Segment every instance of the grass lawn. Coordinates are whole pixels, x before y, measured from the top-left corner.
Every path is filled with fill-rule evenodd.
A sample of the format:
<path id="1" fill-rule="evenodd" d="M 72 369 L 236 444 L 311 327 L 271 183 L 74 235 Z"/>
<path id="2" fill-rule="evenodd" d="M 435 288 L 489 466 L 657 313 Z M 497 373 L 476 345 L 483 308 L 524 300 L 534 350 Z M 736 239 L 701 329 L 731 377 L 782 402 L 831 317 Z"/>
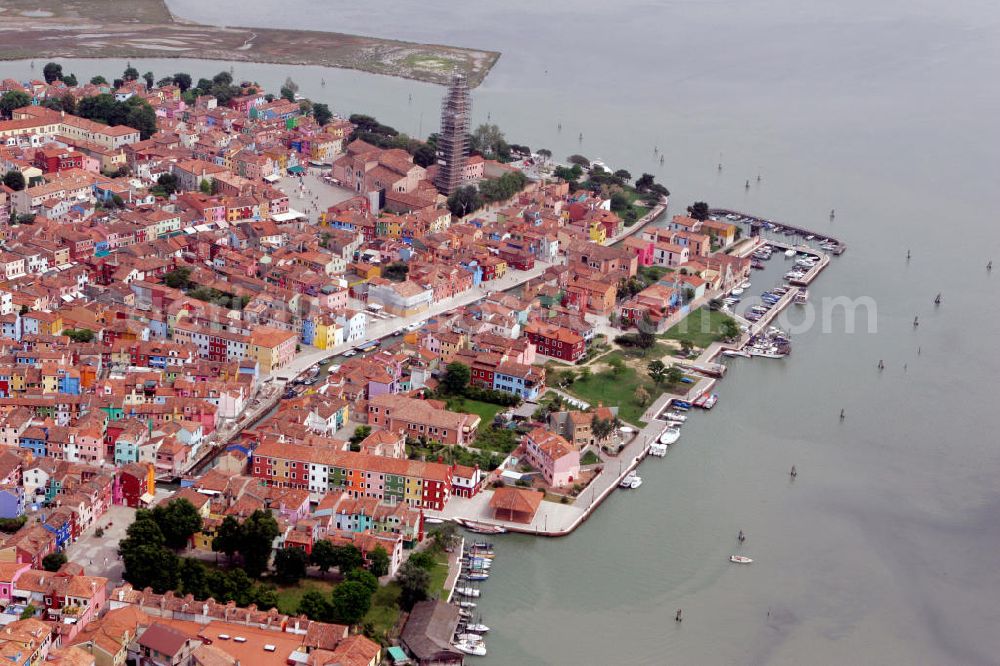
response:
<path id="1" fill-rule="evenodd" d="M 662 334 L 660 338 L 678 340 L 689 340 L 695 347 L 704 348 L 724 337 L 721 331 L 722 322 L 731 318 L 722 312 L 709 310 L 705 308 L 699 308 Z"/>
<path id="2" fill-rule="evenodd" d="M 331 580 L 324 580 L 311 578 L 301 580 L 296 586 L 279 586 L 278 591 L 278 609 L 283 613 L 295 615 L 302 596 L 309 590 L 316 590 L 327 597 L 332 591 L 336 584 Z"/>
<path id="3" fill-rule="evenodd" d="M 480 427 L 485 427 L 491 424 L 495 415 L 505 408 L 501 405 L 481 401 L 462 397 L 452 397 L 447 402 L 447 408 L 452 411 L 468 413 L 474 414 L 480 416 L 481 420 Z"/>
<path id="4" fill-rule="evenodd" d="M 441 599 L 446 599 L 447 594 L 444 589 L 448 573 L 448 553 L 443 551 L 435 554 L 436 566 L 430 573 L 430 583 L 429 588 L 431 597 L 438 593 Z"/>
<path id="5" fill-rule="evenodd" d="M 578 379 L 567 389 L 569 393 L 582 399 L 596 407 L 600 402 L 606 406 L 619 406 L 619 418 L 629 423 L 640 424 L 645 407 L 636 404 L 634 398 L 635 391 L 640 386 L 644 386 L 653 400 L 660 392 L 648 377 L 639 375 L 633 368 L 626 366 L 616 375 L 609 370 L 593 374 L 586 378 Z"/>
<path id="6" fill-rule="evenodd" d="M 589 465 L 596 464 L 600 462 L 600 458 L 591 450 L 587 450 L 582 457 L 580 461 L 581 465 Z"/>
<path id="7" fill-rule="evenodd" d="M 385 636 L 395 625 L 398 620 L 401 611 L 398 602 L 401 592 L 400 587 L 396 582 L 391 582 L 379 588 L 372 597 L 372 605 L 362 621 L 363 625 L 371 625 L 374 631 L 374 635 L 378 637 Z"/>

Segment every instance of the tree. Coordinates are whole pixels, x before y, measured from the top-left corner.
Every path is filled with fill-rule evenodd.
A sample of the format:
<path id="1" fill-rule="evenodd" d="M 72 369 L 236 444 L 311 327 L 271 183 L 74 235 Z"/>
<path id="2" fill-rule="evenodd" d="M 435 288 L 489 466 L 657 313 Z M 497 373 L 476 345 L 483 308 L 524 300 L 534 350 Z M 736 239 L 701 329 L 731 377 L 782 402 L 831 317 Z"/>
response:
<path id="1" fill-rule="evenodd" d="M 36 607 L 32 604 L 29 603 L 20 614 L 19 619 L 24 620 L 30 619 L 34 617 L 37 611 Z"/>
<path id="2" fill-rule="evenodd" d="M 78 329 L 67 329 L 63 331 L 63 335 L 70 338 L 73 341 L 79 343 L 87 343 L 92 342 L 95 338 L 95 334 L 92 330 L 84 328 Z"/>
<path id="3" fill-rule="evenodd" d="M 382 277 L 393 281 L 400 282 L 405 281 L 409 270 L 408 266 L 405 262 L 399 261 L 395 261 L 386 266 L 382 273 Z"/>
<path id="4" fill-rule="evenodd" d="M 122 552 L 122 558 L 125 568 L 123 577 L 139 589 L 149 586 L 156 592 L 160 594 L 177 587 L 179 564 L 179 559 L 174 553 L 164 546 L 144 543 L 139 545 L 132 546 Z"/>
<path id="5" fill-rule="evenodd" d="M 189 542 L 192 535 L 200 531 L 202 527 L 202 518 L 192 503 L 188 499 L 181 498 L 172 500 L 165 505 L 161 504 L 155 507 L 152 511 L 153 518 L 160 529 L 163 535 L 165 545 L 176 550 L 184 548 Z"/>
<path id="6" fill-rule="evenodd" d="M 675 365 L 671 365 L 666 371 L 665 378 L 668 384 L 673 385 L 679 384 L 684 377 L 683 370 Z"/>
<path id="7" fill-rule="evenodd" d="M 589 159 L 582 155 L 576 154 L 568 156 L 567 160 L 570 164 L 579 166 L 584 169 L 589 168 L 591 164 Z"/>
<path id="8" fill-rule="evenodd" d="M 727 317 L 720 323 L 719 329 L 724 338 L 729 339 L 734 339 L 740 336 L 740 330 L 738 325 L 734 319 Z"/>
<path id="9" fill-rule="evenodd" d="M 335 548 L 331 542 L 324 539 L 315 543 L 310 554 L 310 563 L 318 568 L 322 574 L 326 574 L 329 569 L 337 565 L 337 554 Z"/>
<path id="10" fill-rule="evenodd" d="M 369 557 L 371 573 L 376 577 L 380 577 L 389 574 L 390 559 L 386 549 L 379 545 L 371 553 Z"/>
<path id="11" fill-rule="evenodd" d="M 617 427 L 614 419 L 602 419 L 595 417 L 592 421 L 591 430 L 596 439 L 600 441 L 606 440 L 613 435 Z"/>
<path id="12" fill-rule="evenodd" d="M 303 594 L 296 612 L 313 620 L 323 622 L 328 621 L 331 615 L 331 604 L 322 593 L 314 589 L 310 589 Z"/>
<path id="13" fill-rule="evenodd" d="M 280 96 L 284 99 L 290 102 L 295 102 L 295 91 L 292 89 L 284 86 L 280 88 Z"/>
<path id="14" fill-rule="evenodd" d="M 611 356 L 608 360 L 608 364 L 612 375 L 616 376 L 620 375 L 625 371 L 625 365 L 623 359 L 618 356 Z"/>
<path id="15" fill-rule="evenodd" d="M 162 173 L 157 180 L 157 184 L 161 186 L 166 194 L 169 195 L 175 193 L 179 188 L 178 178 L 173 173 Z"/>
<path id="16" fill-rule="evenodd" d="M 232 76 L 228 71 L 222 71 L 214 76 L 212 80 L 214 84 L 222 86 L 231 86 L 233 81 Z"/>
<path id="17" fill-rule="evenodd" d="M 57 572 L 67 561 L 67 557 L 62 551 L 58 551 L 45 556 L 42 561 L 42 565 L 45 570 L 51 572 Z"/>
<path id="18" fill-rule="evenodd" d="M 192 86 L 192 79 L 190 75 L 186 73 L 176 73 L 173 77 L 173 83 L 180 89 L 182 93 L 187 91 Z"/>
<path id="19" fill-rule="evenodd" d="M 371 607 L 371 591 L 362 583 L 354 581 L 347 581 L 337 586 L 333 592 L 331 602 L 331 617 L 334 622 L 349 625 L 358 624 Z"/>
<path id="20" fill-rule="evenodd" d="M 663 384 L 667 376 L 667 367 L 661 360 L 657 359 L 650 362 L 647 367 L 648 374 L 655 384 L 659 385 Z"/>
<path id="21" fill-rule="evenodd" d="M 267 568 L 272 550 L 272 544 L 274 540 L 280 533 L 276 520 L 270 512 L 258 509 L 245 520 L 242 526 L 239 551 L 241 555 L 244 569 L 251 577 L 258 578 Z"/>
<path id="22" fill-rule="evenodd" d="M 460 395 L 464 390 L 468 384 L 471 377 L 469 367 L 462 363 L 453 360 L 446 368 L 446 371 L 441 384 L 443 391 L 448 394 L 455 395 Z"/>
<path id="23" fill-rule="evenodd" d="M 123 124 L 133 128 L 139 130 L 141 139 L 145 140 L 151 137 L 157 131 L 157 119 L 155 111 L 146 101 L 140 100 L 141 103 L 137 104 L 129 111 Z"/>
<path id="24" fill-rule="evenodd" d="M 302 548 L 296 547 L 284 548 L 275 553 L 274 564 L 276 579 L 281 583 L 287 585 L 296 585 L 306 574 L 306 569 L 308 561 L 308 556 Z"/>
<path id="25" fill-rule="evenodd" d="M 63 81 L 67 87 L 76 87 L 78 84 L 78 80 L 75 74 L 70 74 L 63 77 Z"/>
<path id="26" fill-rule="evenodd" d="M 25 189 L 26 184 L 24 176 L 20 171 L 14 170 L 10 170 L 3 176 L 3 184 L 15 191 L 20 191 Z"/>
<path id="27" fill-rule="evenodd" d="M 135 81 L 140 78 L 139 70 L 130 65 L 124 70 L 122 78 L 125 81 Z"/>
<path id="28" fill-rule="evenodd" d="M 448 522 L 435 527 L 431 530 L 429 535 L 431 538 L 433 547 L 440 551 L 447 551 L 453 548 L 457 545 L 459 538 L 458 532 L 454 523 Z"/>
<path id="29" fill-rule="evenodd" d="M 654 176 L 651 174 L 643 173 L 640 177 L 635 183 L 635 188 L 641 192 L 646 191 L 653 185 L 654 181 Z"/>
<path id="30" fill-rule="evenodd" d="M 650 399 L 650 393 L 641 385 L 636 388 L 634 395 L 634 399 L 637 405 L 644 406 L 648 404 Z"/>
<path id="31" fill-rule="evenodd" d="M 429 572 L 436 567 L 437 563 L 433 555 L 426 551 L 416 551 L 411 554 L 407 561 Z"/>
<path id="32" fill-rule="evenodd" d="M 501 150 L 502 146 L 506 145 L 504 134 L 496 124 L 480 124 L 473 132 L 471 136 L 470 149 L 475 152 L 478 152 L 486 156 L 493 157 L 498 156 Z"/>
<path id="33" fill-rule="evenodd" d="M 50 84 L 57 80 L 61 80 L 63 76 L 62 71 L 62 65 L 54 62 L 48 62 L 43 69 L 43 75 L 46 83 Z"/>
<path id="34" fill-rule="evenodd" d="M 707 203 L 703 201 L 698 201 L 687 207 L 687 211 L 692 218 L 698 220 L 706 220 L 709 215 L 709 207 Z"/>
<path id="35" fill-rule="evenodd" d="M 428 598 L 430 579 L 429 572 L 409 560 L 401 566 L 396 578 L 401 590 L 399 602 L 401 607 L 405 610 L 410 611 L 414 604 Z"/>
<path id="36" fill-rule="evenodd" d="M 537 151 L 538 155 L 543 158 L 543 161 L 548 161 L 553 155 L 552 151 L 546 148 L 542 148 Z"/>
<path id="37" fill-rule="evenodd" d="M 0 110 L 5 118 L 10 118 L 14 110 L 31 104 L 31 97 L 24 92 L 19 90 L 5 92 L 0 99 Z"/>
<path id="38" fill-rule="evenodd" d="M 342 575 L 346 575 L 351 571 L 364 565 L 364 559 L 362 553 L 356 546 L 349 544 L 339 546 L 334 546 L 336 564 Z"/>
<path id="39" fill-rule="evenodd" d="M 173 76 L 168 76 L 157 80 L 155 84 L 157 88 L 162 88 L 166 86 L 173 85 L 174 81 Z"/>
<path id="40" fill-rule="evenodd" d="M 694 345 L 692 341 L 688 339 L 681 339 L 680 344 L 681 350 L 685 356 L 689 355 L 693 349 Z"/>
<path id="41" fill-rule="evenodd" d="M 100 75 L 96 75 L 90 79 L 90 84 L 97 86 L 102 85 L 106 85 L 107 82 L 106 78 Z"/>
<path id="42" fill-rule="evenodd" d="M 613 175 L 618 179 L 626 183 L 632 180 L 632 176 L 630 172 L 624 169 L 620 169 L 615 171 Z"/>
<path id="43" fill-rule="evenodd" d="M 199 190 L 204 194 L 208 195 L 212 194 L 212 183 L 206 179 L 202 179 L 199 184 Z"/>
<path id="44" fill-rule="evenodd" d="M 353 435 L 349 439 L 352 450 L 360 451 L 360 443 L 371 434 L 371 427 L 366 425 L 360 425 L 355 428 Z"/>
<path id="45" fill-rule="evenodd" d="M 436 162 L 436 152 L 434 148 L 425 143 L 417 146 L 414 151 L 413 154 L 414 163 L 425 168 L 432 165 Z"/>
<path id="46" fill-rule="evenodd" d="M 380 586 L 376 575 L 371 572 L 364 569 L 355 569 L 345 576 L 346 580 L 360 583 L 368 589 L 370 594 L 374 594 Z M 381 551 L 385 552 L 384 547 Z"/>
<path id="47" fill-rule="evenodd" d="M 200 91 L 200 94 L 210 94 L 212 88 L 215 85 L 211 79 L 203 78 L 199 78 L 196 88 Z"/>
<path id="48" fill-rule="evenodd" d="M 213 552 L 222 552 L 226 554 L 227 559 L 231 561 L 235 553 L 239 551 L 242 537 L 242 529 L 240 524 L 236 518 L 230 515 L 225 517 L 216 532 L 216 536 L 213 538 L 212 547 Z"/>
<path id="49" fill-rule="evenodd" d="M 324 126 L 332 120 L 333 114 L 326 103 L 315 103 L 313 106 L 313 115 L 317 123 L 321 126 Z"/>
<path id="50" fill-rule="evenodd" d="M 456 216 L 463 217 L 479 209 L 482 205 L 482 200 L 478 192 L 474 186 L 469 185 L 458 189 L 449 196 L 447 203 L 450 212 Z"/>
<path id="51" fill-rule="evenodd" d="M 154 84 L 154 74 L 150 71 L 148 71 L 142 75 L 142 77 L 146 84 L 147 90 L 152 89 Z"/>
<path id="52" fill-rule="evenodd" d="M 197 599 L 204 599 L 213 594 L 208 584 L 208 569 L 201 561 L 193 558 L 186 558 L 181 561 L 178 574 L 180 590 L 183 594 L 190 594 Z M 217 598 L 218 602 L 222 600 Z"/>

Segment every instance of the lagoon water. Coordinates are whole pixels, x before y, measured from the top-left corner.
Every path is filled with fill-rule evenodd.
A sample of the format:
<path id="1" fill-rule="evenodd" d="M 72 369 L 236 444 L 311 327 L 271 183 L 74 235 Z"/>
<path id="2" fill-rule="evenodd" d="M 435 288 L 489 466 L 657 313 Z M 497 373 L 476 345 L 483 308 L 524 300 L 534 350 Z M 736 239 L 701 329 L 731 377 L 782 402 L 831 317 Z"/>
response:
<path id="1" fill-rule="evenodd" d="M 850 246 L 811 287 L 811 300 L 870 297 L 877 306 L 871 332 L 863 309 L 851 334 L 842 310 L 794 337 L 794 355 L 782 361 L 736 359 L 719 389 L 721 401 L 712 412 L 693 416 L 667 457 L 642 464 L 643 488 L 615 494 L 575 535 L 555 541 L 508 535 L 497 540 L 498 561 L 479 606 L 492 631 L 484 664 L 995 664 L 1000 662 L 1000 497 L 996 394 L 1000 365 L 995 339 L 1000 326 L 1000 229 L 997 220 L 1000 132 L 1000 7 L 985 0 L 844 0 L 834 3 L 811 0 L 558 2 L 342 1 L 170 0 L 170 9 L 184 18 L 220 24 L 323 29 L 496 49 L 504 55 L 474 97 L 477 122 L 496 121 L 514 142 L 552 149 L 558 158 L 577 152 L 638 174 L 647 170 L 672 190 L 671 214 L 697 198 L 832 233 Z M 338 113 L 367 112 L 405 132 L 425 134 L 436 129 L 440 87 L 346 71 L 236 63 L 235 77 L 256 79 L 274 90 L 290 74 L 307 96 L 329 102 Z M 132 63 L 159 76 L 179 70 L 206 77 L 230 64 L 152 60 Z M 72 61 L 63 67 L 80 75 L 120 73 L 121 61 Z M 740 528 L 749 536 L 742 550 L 756 560 L 749 568 L 729 564 Z M 26 76 L 28 63 L 7 63 L 5 71 Z M 994 276 L 984 270 L 991 257 L 999 261 Z M 654 145 L 667 157 L 661 167 Z"/>

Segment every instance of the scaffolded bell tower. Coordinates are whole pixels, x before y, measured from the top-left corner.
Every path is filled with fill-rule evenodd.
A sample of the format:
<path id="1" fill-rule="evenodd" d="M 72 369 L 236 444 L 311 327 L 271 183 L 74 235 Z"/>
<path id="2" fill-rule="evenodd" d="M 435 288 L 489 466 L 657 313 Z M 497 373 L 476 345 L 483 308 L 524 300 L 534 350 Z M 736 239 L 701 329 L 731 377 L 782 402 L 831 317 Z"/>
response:
<path id="1" fill-rule="evenodd" d="M 471 118 L 471 96 L 465 76 L 461 74 L 454 74 L 448 92 L 442 102 L 441 123 L 437 144 L 437 161 L 439 168 L 434 184 L 442 194 L 449 195 L 461 186 L 463 169 L 469 152 L 469 137 Z"/>

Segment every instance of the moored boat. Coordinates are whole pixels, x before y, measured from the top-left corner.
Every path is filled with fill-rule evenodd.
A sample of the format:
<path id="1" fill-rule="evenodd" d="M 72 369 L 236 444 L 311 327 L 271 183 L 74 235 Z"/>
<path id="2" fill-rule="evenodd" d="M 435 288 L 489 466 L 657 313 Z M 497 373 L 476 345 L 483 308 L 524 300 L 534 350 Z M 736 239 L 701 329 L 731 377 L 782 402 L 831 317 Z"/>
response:
<path id="1" fill-rule="evenodd" d="M 456 649 L 465 654 L 476 656 L 486 656 L 487 652 L 485 645 L 482 642 L 476 643 L 465 641 L 458 641 L 453 644 Z"/>
<path id="2" fill-rule="evenodd" d="M 680 422 L 682 423 L 687 421 L 687 416 L 684 415 L 677 412 L 666 412 L 665 416 L 667 420 Z"/>
<path id="3" fill-rule="evenodd" d="M 743 564 L 750 564 L 754 561 L 750 558 L 745 556 L 735 555 L 730 555 L 730 561 L 734 563 Z"/>
<path id="4" fill-rule="evenodd" d="M 662 444 L 655 441 L 650 447 L 649 451 L 650 455 L 658 457 L 663 457 L 667 454 L 668 447 L 666 444 Z"/>
<path id="5" fill-rule="evenodd" d="M 675 428 L 668 428 L 660 435 L 659 440 L 660 444 L 668 445 L 676 443 L 679 439 L 681 434 L 679 429 Z"/>
<path id="6" fill-rule="evenodd" d="M 496 525 L 492 525 L 464 519 L 461 519 L 457 522 L 470 531 L 482 534 L 503 534 L 507 531 L 504 527 Z"/>
<path id="7" fill-rule="evenodd" d="M 463 597 L 476 598 L 480 597 L 481 593 L 478 589 L 470 587 L 455 587 L 455 593 Z"/>

